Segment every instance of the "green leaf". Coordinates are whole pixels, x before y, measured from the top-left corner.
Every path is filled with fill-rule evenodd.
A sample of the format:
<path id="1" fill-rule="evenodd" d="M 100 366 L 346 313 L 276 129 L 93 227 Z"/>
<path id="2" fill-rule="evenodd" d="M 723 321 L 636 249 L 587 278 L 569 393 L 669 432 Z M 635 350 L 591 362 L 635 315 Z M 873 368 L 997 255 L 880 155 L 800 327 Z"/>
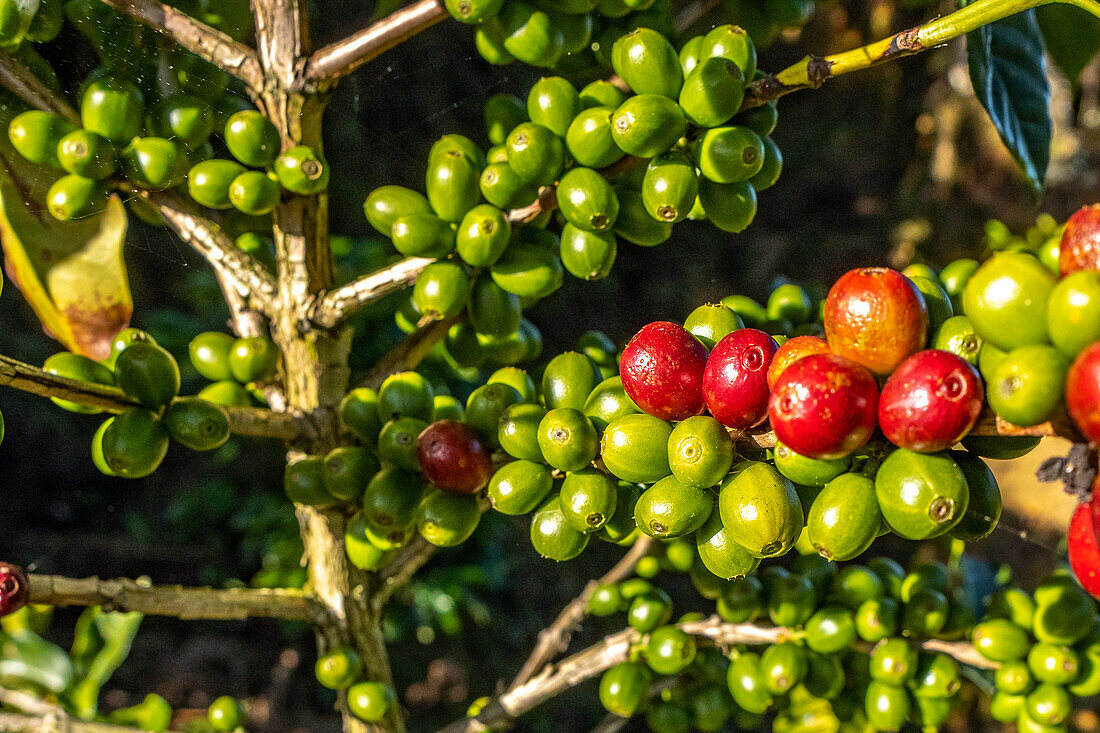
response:
<path id="1" fill-rule="evenodd" d="M 129 654 L 132 643 L 143 617 L 141 613 L 106 613 L 99 607 L 89 607 L 80 616 L 76 625 L 72 650 L 70 655 L 74 672 L 74 680 L 66 695 L 74 714 L 81 718 L 90 719 L 97 714 L 100 689 Z"/>
<path id="2" fill-rule="evenodd" d="M 132 311 L 132 300 L 122 253 L 127 226 L 125 210 L 117 196 L 112 196 L 105 212 L 73 222 L 59 222 L 49 214 L 44 204 L 46 191 L 56 173 L 25 161 L 12 147 L 6 134 L 0 134 L 0 242 L 4 250 L 6 271 L 37 315 L 45 331 L 71 351 L 96 359 L 107 358 L 113 336 L 128 325 Z M 9 103 L 0 106 L 0 129 L 6 130 L 8 122 L 19 110 Z"/>
<path id="3" fill-rule="evenodd" d="M 0 686 L 20 687 L 28 684 L 45 691 L 60 693 L 71 684 L 74 674 L 71 661 L 62 649 L 44 639 L 27 628 L 10 633 L 0 632 Z"/>
<path id="4" fill-rule="evenodd" d="M 1100 50 L 1100 20 L 1081 8 L 1060 3 L 1053 3 L 1036 8 L 1036 17 L 1044 39 L 1047 52 L 1056 66 L 1061 70 L 1071 84 L 1076 86 L 1082 71 Z"/>
<path id="5" fill-rule="evenodd" d="M 977 97 L 986 110 L 1002 139 L 1036 192 L 1041 192 L 1050 155 L 1052 128 L 1049 112 L 1049 91 L 1044 72 L 1044 44 L 1033 10 L 1029 10 L 982 27 L 967 35 L 967 51 L 970 76 Z"/>

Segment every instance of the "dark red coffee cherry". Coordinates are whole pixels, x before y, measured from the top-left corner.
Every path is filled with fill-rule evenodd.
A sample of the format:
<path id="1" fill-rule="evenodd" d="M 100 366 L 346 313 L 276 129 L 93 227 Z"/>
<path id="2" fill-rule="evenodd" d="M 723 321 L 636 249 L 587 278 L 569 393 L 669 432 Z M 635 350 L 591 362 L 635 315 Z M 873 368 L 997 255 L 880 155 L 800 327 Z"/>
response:
<path id="1" fill-rule="evenodd" d="M 834 459 L 849 455 L 867 442 L 876 426 L 878 389 L 874 378 L 867 368 L 847 358 L 834 354 L 817 354 L 800 359 L 785 370 L 773 388 L 769 404 L 769 417 L 777 438 L 796 453 L 815 459 Z"/>
<path id="2" fill-rule="evenodd" d="M 767 418 L 769 391 L 766 374 L 779 345 L 770 335 L 757 329 L 745 328 L 734 331 L 723 338 L 716 344 L 707 361 L 703 377 L 703 394 L 707 409 L 720 422 L 728 427 L 745 430 L 761 423 Z"/>
<path id="3" fill-rule="evenodd" d="M 700 414 L 704 408 L 702 386 L 703 374 L 707 361 L 707 351 L 700 341 L 680 325 L 669 322 L 654 322 L 643 327 L 630 341 L 624 349 L 620 365 L 620 372 L 625 392 L 644 412 L 663 419 L 676 421 Z"/>
<path id="4" fill-rule="evenodd" d="M 984 391 L 979 375 L 973 366 L 961 358 L 947 351 L 929 349 L 917 353 L 902 362 L 885 383 L 879 396 L 878 411 L 879 425 L 888 439 L 896 445 L 916 452 L 929 453 L 944 450 L 962 439 L 972 428 L 982 409 Z"/>
<path id="5" fill-rule="evenodd" d="M 27 577 L 20 567 L 4 562 L 0 562 L 0 617 L 6 616 L 19 610 L 27 603 L 29 594 L 29 585 Z"/>
<path id="6" fill-rule="evenodd" d="M 494 471 L 489 451 L 473 428 L 466 424 L 455 420 L 440 420 L 431 424 L 421 432 L 417 439 L 417 458 L 422 472 L 431 483 L 445 492 L 458 495 L 474 494 L 487 484 Z"/>

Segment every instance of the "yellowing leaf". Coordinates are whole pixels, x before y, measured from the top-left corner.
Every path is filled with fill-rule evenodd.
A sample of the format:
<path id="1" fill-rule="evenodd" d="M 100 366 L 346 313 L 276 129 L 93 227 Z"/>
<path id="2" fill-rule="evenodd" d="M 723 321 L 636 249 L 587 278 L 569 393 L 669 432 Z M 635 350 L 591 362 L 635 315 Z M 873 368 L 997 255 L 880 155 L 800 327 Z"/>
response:
<path id="1" fill-rule="evenodd" d="M 125 210 L 117 196 L 112 196 L 105 211 L 92 217 L 70 222 L 59 222 L 28 194 L 29 188 L 20 185 L 16 166 L 12 166 L 7 156 L 2 156 L 3 169 L 0 179 L 0 240 L 5 256 L 5 269 L 37 315 L 47 333 L 72 351 L 96 359 L 107 358 L 113 336 L 128 325 L 132 311 L 132 302 L 122 250 L 127 224 Z"/>

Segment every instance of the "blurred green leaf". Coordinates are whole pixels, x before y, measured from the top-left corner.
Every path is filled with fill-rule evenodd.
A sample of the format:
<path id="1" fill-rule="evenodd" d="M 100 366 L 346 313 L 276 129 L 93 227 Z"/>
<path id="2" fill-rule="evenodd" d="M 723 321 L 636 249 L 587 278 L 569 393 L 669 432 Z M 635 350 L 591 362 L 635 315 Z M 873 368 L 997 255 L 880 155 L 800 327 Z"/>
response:
<path id="1" fill-rule="evenodd" d="M 1029 10 L 982 27 L 967 35 L 967 51 L 970 76 L 977 97 L 986 110 L 1002 139 L 1036 192 L 1041 192 L 1050 155 L 1052 127 L 1048 106 L 1050 94 L 1044 71 L 1044 45 L 1034 11 Z"/>
<path id="2" fill-rule="evenodd" d="M 99 607 L 90 607 L 81 614 L 76 625 L 71 655 L 75 678 L 66 695 L 75 714 L 85 719 L 94 717 L 98 710 L 98 699 L 101 688 L 127 657 L 143 617 L 140 613 L 106 613 Z"/>
<path id="3" fill-rule="evenodd" d="M 28 629 L 23 629 L 8 633 L 0 632 L 0 685 L 22 686 L 28 683 L 43 690 L 60 693 L 70 685 L 74 677 L 73 665 L 68 655 L 59 647 L 47 641 Z"/>

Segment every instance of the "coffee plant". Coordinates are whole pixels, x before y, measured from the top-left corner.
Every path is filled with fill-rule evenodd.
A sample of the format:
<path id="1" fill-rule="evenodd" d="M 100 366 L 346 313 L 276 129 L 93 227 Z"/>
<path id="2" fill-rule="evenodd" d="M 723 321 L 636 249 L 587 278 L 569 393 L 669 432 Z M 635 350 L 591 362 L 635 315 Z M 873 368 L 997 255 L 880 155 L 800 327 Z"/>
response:
<path id="1" fill-rule="evenodd" d="M 0 562 L 0 729 L 16 731 L 232 730 L 251 727 L 249 706 L 224 694 L 200 718 L 184 720 L 156 693 L 129 707 L 102 704 L 101 688 L 127 656 L 144 614 L 215 620 L 263 617 L 304 622 L 317 633 L 316 684 L 334 691 L 345 731 L 425 729 L 405 712 L 394 685 L 382 629 L 387 600 L 439 551 L 470 540 L 487 512 L 528 517 L 530 552 L 564 563 L 597 541 L 623 547 L 620 561 L 559 613 L 513 680 L 441 730 L 454 733 L 521 727 L 523 713 L 596 677 L 607 732 L 636 717 L 656 733 L 729 730 L 846 731 L 938 730 L 960 706 L 1037 733 L 1068 730 L 1075 701 L 1100 695 L 1100 495 L 1092 492 L 1100 430 L 1100 206 L 1082 208 L 1063 225 L 1045 216 L 1023 237 L 991 222 L 983 258 L 905 268 L 856 267 L 820 293 L 787 282 L 761 303 L 739 294 L 699 306 L 684 319 L 641 323 L 625 345 L 591 329 L 570 352 L 543 355 L 542 335 L 524 312 L 574 277 L 600 289 L 622 248 L 661 246 L 684 219 L 735 234 L 749 228 L 784 166 L 774 139 L 781 97 L 966 36 L 974 89 L 1028 181 L 1041 190 L 1050 144 L 1042 34 L 1034 13 L 1076 7 L 1100 18 L 1096 0 L 978 0 L 864 47 L 805 59 L 775 73 L 758 68 L 757 51 L 816 12 L 811 0 L 687 4 L 644 0 L 417 0 L 338 41 L 311 51 L 305 4 L 297 1 L 0 0 L 1 233 L 7 272 L 60 350 L 38 367 L 0 355 L 0 381 L 76 413 L 104 415 L 83 459 L 111 478 L 152 480 L 169 450 L 216 451 L 233 435 L 285 448 L 283 487 L 301 531 L 304 576 L 271 570 L 260 587 L 183 587 L 41 574 Z M 327 212 L 331 170 L 321 143 L 326 104 L 342 78 L 438 21 L 472 37 L 476 64 L 536 66 L 543 74 L 525 96 L 486 94 L 483 139 L 445 134 L 416 165 L 424 174 L 422 190 L 375 180 L 362 214 L 398 255 L 371 272 L 340 272 Z M 1028 591 L 1003 572 L 986 595 L 973 596 L 962 550 L 992 533 L 1002 514 L 1002 492 L 985 459 L 1019 459 L 1050 435 L 1073 440 L 1071 454 L 1042 469 L 1081 500 L 1065 535 L 1069 564 Z M 122 252 L 129 218 L 165 228 L 207 261 L 231 315 L 228 330 L 191 333 L 185 351 L 129 325 L 133 308 Z M 912 543 L 947 537 L 952 562 L 920 561 L 907 568 L 869 550 L 887 533 Z M 357 360 L 352 337 L 376 311 L 406 334 L 395 347 Z M 49 606 L 85 606 L 71 655 L 39 636 Z M 41 48 L 60 39 L 92 49 L 99 65 L 59 75 Z M 715 613 L 678 613 L 662 581 L 683 573 Z M 1088 39 L 1050 33 L 1049 13 L 1041 31 L 1056 63 L 1095 52 Z M 571 635 L 587 617 L 607 617 L 621 629 L 566 657 Z M 182 361 L 208 384 L 183 395 Z"/>

